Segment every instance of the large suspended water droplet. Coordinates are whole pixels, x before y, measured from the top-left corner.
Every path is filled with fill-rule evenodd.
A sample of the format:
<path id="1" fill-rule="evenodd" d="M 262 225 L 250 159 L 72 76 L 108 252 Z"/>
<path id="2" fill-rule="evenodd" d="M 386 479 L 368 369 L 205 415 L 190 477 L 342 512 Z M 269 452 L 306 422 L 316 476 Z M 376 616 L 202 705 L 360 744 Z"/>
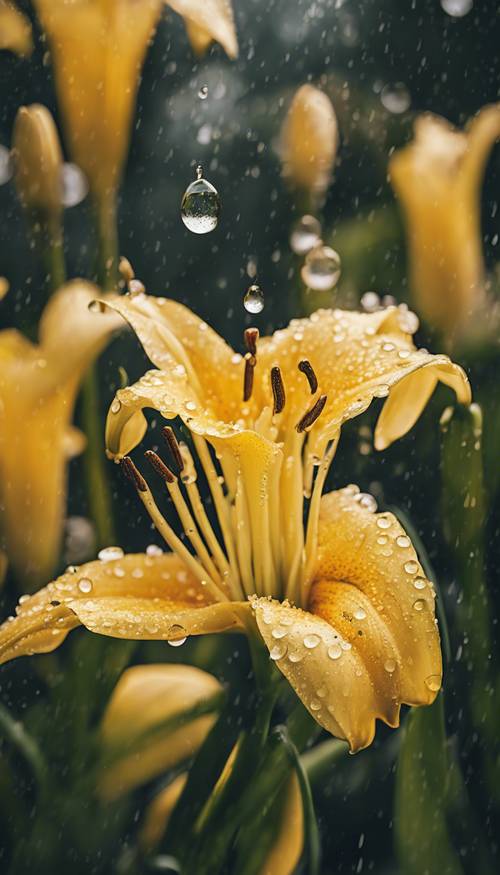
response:
<path id="1" fill-rule="evenodd" d="M 195 234 L 204 234 L 214 230 L 218 223 L 220 212 L 220 197 L 215 187 L 202 176 L 203 170 L 199 164 L 196 171 L 197 179 L 189 185 L 183 196 L 181 204 L 181 218 L 186 227 Z"/>
<path id="2" fill-rule="evenodd" d="M 0 185 L 7 183 L 11 179 L 13 172 L 13 164 L 9 150 L 4 146 L 0 144 Z"/>
<path id="3" fill-rule="evenodd" d="M 61 170 L 62 196 L 61 198 L 63 206 L 69 208 L 77 205 L 85 198 L 88 192 L 88 183 L 85 175 L 81 169 L 75 164 L 68 162 L 63 164 Z"/>
<path id="4" fill-rule="evenodd" d="M 261 313 L 264 308 L 265 301 L 263 293 L 259 285 L 253 283 L 248 289 L 244 297 L 243 303 L 246 310 L 253 315 Z"/>
<path id="5" fill-rule="evenodd" d="M 308 215 L 304 215 L 293 226 L 290 237 L 290 247 L 294 253 L 301 256 L 305 255 L 316 245 L 320 242 L 321 232 L 321 226 L 318 220 L 314 216 Z"/>
<path id="6" fill-rule="evenodd" d="M 308 253 L 301 271 L 301 276 L 304 283 L 311 289 L 315 291 L 327 291 L 334 287 L 340 278 L 341 268 L 341 264 L 340 257 L 336 251 L 320 242 Z"/>
<path id="7" fill-rule="evenodd" d="M 400 114 L 406 111 L 410 107 L 411 101 L 411 97 L 409 92 L 404 83 L 400 82 L 393 85 L 386 85 L 382 90 L 380 97 L 383 107 L 393 114 Z"/>
<path id="8" fill-rule="evenodd" d="M 458 18 L 463 17 L 471 11 L 473 7 L 473 0 L 441 0 L 442 10 L 452 17 Z"/>

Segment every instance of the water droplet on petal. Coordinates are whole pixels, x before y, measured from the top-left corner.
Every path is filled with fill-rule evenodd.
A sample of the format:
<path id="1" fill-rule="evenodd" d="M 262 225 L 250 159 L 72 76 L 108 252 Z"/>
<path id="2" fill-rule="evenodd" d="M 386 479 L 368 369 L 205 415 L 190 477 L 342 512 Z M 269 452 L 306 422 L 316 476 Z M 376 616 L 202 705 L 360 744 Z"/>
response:
<path id="1" fill-rule="evenodd" d="M 353 613 L 354 618 L 358 620 L 362 620 L 366 618 L 366 613 L 364 609 L 360 607 L 358 607 Z"/>
<path id="2" fill-rule="evenodd" d="M 191 232 L 198 234 L 204 234 L 214 230 L 218 223 L 220 212 L 220 200 L 218 192 L 212 184 L 202 177 L 202 168 L 197 166 L 197 179 L 189 185 L 183 196 L 181 204 L 181 217 L 184 224 Z"/>
<path id="3" fill-rule="evenodd" d="M 374 513 L 377 509 L 377 503 L 375 498 L 371 494 L 367 493 L 361 493 L 357 496 L 359 505 L 371 513 Z"/>
<path id="4" fill-rule="evenodd" d="M 151 544 L 146 547 L 146 555 L 151 556 L 158 556 L 163 554 L 163 552 L 162 548 L 157 545 L 153 544 Z"/>
<path id="5" fill-rule="evenodd" d="M 124 552 L 121 547 L 111 546 L 101 549 L 98 554 L 98 558 L 102 561 L 105 562 L 123 558 Z"/>
<path id="6" fill-rule="evenodd" d="M 282 626 L 276 626 L 272 631 L 272 636 L 276 639 L 280 639 L 286 636 L 287 634 L 287 629 Z"/>
<path id="7" fill-rule="evenodd" d="M 312 701 L 311 701 L 309 706 L 311 711 L 315 712 L 320 710 L 322 706 L 321 707 L 321 702 L 317 701 L 318 700 L 314 700 Z"/>
<path id="8" fill-rule="evenodd" d="M 433 692 L 437 692 L 441 686 L 441 675 L 432 675 L 425 678 L 424 682 L 429 690 Z"/>
<path id="9" fill-rule="evenodd" d="M 398 536 L 396 540 L 396 544 L 401 548 L 408 548 L 410 545 L 410 539 L 406 536 Z"/>
<path id="10" fill-rule="evenodd" d="M 415 560 L 410 560 L 404 564 L 404 570 L 409 574 L 416 574 L 418 570 L 418 564 Z"/>
<path id="11" fill-rule="evenodd" d="M 301 271 L 301 276 L 304 283 L 311 289 L 315 291 L 328 291 L 336 285 L 340 277 L 341 271 L 341 262 L 340 257 L 336 251 L 320 242 L 308 253 Z"/>
<path id="12" fill-rule="evenodd" d="M 377 526 L 382 529 L 387 529 L 389 528 L 391 524 L 390 520 L 387 517 L 381 516 L 377 518 Z"/>
<path id="13" fill-rule="evenodd" d="M 304 646 L 308 649 L 313 649 L 319 645 L 321 638 L 316 634 L 312 633 L 304 637 L 303 642 Z"/>
<path id="14" fill-rule="evenodd" d="M 336 643 L 331 645 L 328 649 L 327 654 L 330 659 L 335 660 L 341 657 L 342 653 L 342 647 Z"/>
<path id="15" fill-rule="evenodd" d="M 78 589 L 83 593 L 89 593 L 92 591 L 93 587 L 92 581 L 88 578 L 81 578 L 78 582 Z"/>
<path id="16" fill-rule="evenodd" d="M 244 301 L 243 301 L 246 311 L 252 314 L 257 314 L 261 313 L 264 307 L 264 296 L 260 286 L 256 284 L 252 284 L 248 289 L 244 297 Z"/>
<path id="17" fill-rule="evenodd" d="M 364 294 L 361 298 L 360 303 L 363 309 L 367 312 L 376 312 L 380 307 L 380 299 L 378 294 L 374 292 L 369 291 Z"/>
<path id="18" fill-rule="evenodd" d="M 116 414 L 120 411 L 121 407 L 121 403 L 119 399 L 115 398 L 111 404 L 110 408 L 111 412 L 111 413 Z"/>
<path id="19" fill-rule="evenodd" d="M 425 607 L 425 601 L 422 599 L 418 599 L 413 605 L 413 606 L 416 611 L 421 612 Z"/>
<path id="20" fill-rule="evenodd" d="M 395 660 L 393 659 L 387 659 L 384 664 L 384 667 L 387 672 L 391 674 L 395 671 L 397 665 Z"/>
<path id="21" fill-rule="evenodd" d="M 294 253 L 301 256 L 305 255 L 315 246 L 320 242 L 321 232 L 321 226 L 318 220 L 314 216 L 308 215 L 304 215 L 293 226 L 290 237 L 290 247 Z"/>
<path id="22" fill-rule="evenodd" d="M 186 637 L 175 640 L 170 640 L 166 642 L 172 647 L 179 647 L 183 645 L 186 641 L 188 637 Z"/>
<path id="23" fill-rule="evenodd" d="M 270 651 L 270 658 L 275 661 L 279 660 L 285 656 L 287 651 L 287 644 L 282 641 L 273 646 Z"/>
<path id="24" fill-rule="evenodd" d="M 198 92 L 198 97 L 200 100 L 204 100 L 207 98 L 208 94 L 208 86 L 205 84 L 200 87 L 200 88 Z"/>
<path id="25" fill-rule="evenodd" d="M 414 580 L 413 584 L 414 586 L 417 590 L 422 590 L 426 588 L 427 584 L 426 578 L 418 577 Z"/>

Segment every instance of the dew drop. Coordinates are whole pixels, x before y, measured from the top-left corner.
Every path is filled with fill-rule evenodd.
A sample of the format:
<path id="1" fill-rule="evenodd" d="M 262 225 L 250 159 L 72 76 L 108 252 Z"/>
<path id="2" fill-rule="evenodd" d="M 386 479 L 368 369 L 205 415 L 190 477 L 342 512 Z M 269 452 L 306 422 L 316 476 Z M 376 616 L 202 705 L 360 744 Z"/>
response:
<path id="1" fill-rule="evenodd" d="M 413 606 L 416 611 L 421 612 L 425 607 L 425 602 L 423 599 L 419 599 L 415 602 L 414 602 Z"/>
<path id="2" fill-rule="evenodd" d="M 426 677 L 424 682 L 429 690 L 433 692 L 437 692 L 441 686 L 441 676 L 437 675 L 433 675 Z"/>
<path id="3" fill-rule="evenodd" d="M 151 556 L 158 556 L 163 554 L 163 552 L 162 548 L 157 545 L 153 544 L 151 544 L 146 547 L 146 555 Z"/>
<path id="4" fill-rule="evenodd" d="M 384 667 L 387 672 L 391 674 L 395 671 L 396 667 L 396 661 L 393 659 L 387 659 L 384 664 Z"/>
<path id="5" fill-rule="evenodd" d="M 366 613 L 364 609 L 360 607 L 358 607 L 353 613 L 354 618 L 358 620 L 362 620 L 366 618 Z"/>
<path id="6" fill-rule="evenodd" d="M 179 647 L 183 645 L 186 641 L 188 637 L 186 637 L 175 640 L 171 640 L 167 641 L 168 645 L 172 647 Z"/>
<path id="7" fill-rule="evenodd" d="M 287 651 L 287 646 L 285 642 L 281 641 L 276 644 L 271 648 L 270 653 L 270 658 L 275 661 L 279 660 L 285 656 Z"/>
<path id="8" fill-rule="evenodd" d="M 213 231 L 217 225 L 220 213 L 220 197 L 215 187 L 202 176 L 203 169 L 198 164 L 196 180 L 189 185 L 183 196 L 181 204 L 181 217 L 184 224 L 192 233 L 203 234 Z"/>
<path id="9" fill-rule="evenodd" d="M 121 547 L 114 546 L 110 546 L 99 550 L 98 557 L 101 561 L 106 562 L 118 559 L 123 558 L 124 552 Z"/>
<path id="10" fill-rule="evenodd" d="M 391 525 L 390 521 L 387 517 L 381 516 L 377 518 L 377 526 L 382 529 L 388 529 Z"/>
<path id="11" fill-rule="evenodd" d="M 308 253 L 301 271 L 301 276 L 304 283 L 311 289 L 315 291 L 328 291 L 336 285 L 340 277 L 341 271 L 341 264 L 340 257 L 336 251 L 320 242 Z"/>
<path id="12" fill-rule="evenodd" d="M 121 407 L 121 403 L 119 399 L 115 398 L 111 404 L 110 408 L 111 412 L 111 413 L 116 414 L 120 411 Z"/>
<path id="13" fill-rule="evenodd" d="M 313 649 L 319 645 L 321 638 L 316 634 L 312 633 L 304 637 L 303 642 L 304 646 L 308 649 Z"/>
<path id="14" fill-rule="evenodd" d="M 61 199 L 64 207 L 70 208 L 80 203 L 86 196 L 88 192 L 88 183 L 85 175 L 81 169 L 76 164 L 68 162 L 63 164 L 61 171 L 62 194 Z"/>
<path id="15" fill-rule="evenodd" d="M 304 256 L 315 246 L 320 242 L 321 230 L 321 226 L 318 220 L 312 215 L 303 215 L 293 226 L 290 237 L 290 246 L 293 252 L 298 255 Z"/>
<path id="16" fill-rule="evenodd" d="M 304 653 L 300 651 L 295 650 L 288 653 L 288 660 L 292 663 L 297 663 L 301 661 L 304 657 Z"/>
<path id="17" fill-rule="evenodd" d="M 380 307 L 380 299 L 377 293 L 369 291 L 364 294 L 361 298 L 360 303 L 362 308 L 367 312 L 376 312 Z"/>
<path id="18" fill-rule="evenodd" d="M 377 503 L 375 498 L 371 494 L 367 493 L 360 493 L 358 497 L 358 501 L 361 507 L 367 510 L 368 512 L 373 513 L 377 510 Z"/>
<path id="19" fill-rule="evenodd" d="M 342 653 L 342 647 L 336 643 L 331 645 L 328 649 L 327 654 L 330 659 L 335 660 L 341 657 Z"/>
<path id="20" fill-rule="evenodd" d="M 398 536 L 396 540 L 396 544 L 401 548 L 408 548 L 410 545 L 410 539 L 406 536 Z"/>
<path id="21" fill-rule="evenodd" d="M 208 86 L 205 84 L 200 87 L 200 88 L 198 92 L 198 98 L 201 100 L 205 100 L 208 96 Z"/>
<path id="22" fill-rule="evenodd" d="M 309 706 L 311 711 L 316 712 L 320 710 L 322 706 L 320 701 L 314 700 L 312 701 L 311 701 Z"/>
<path id="23" fill-rule="evenodd" d="M 246 311 L 254 315 L 261 313 L 264 308 L 264 296 L 260 286 L 256 284 L 251 284 L 247 290 L 243 301 Z"/>
<path id="24" fill-rule="evenodd" d="M 87 594 L 91 592 L 93 588 L 92 581 L 88 578 L 81 578 L 78 582 L 78 589 L 83 593 Z"/>
<path id="25" fill-rule="evenodd" d="M 427 584 L 426 578 L 418 577 L 414 580 L 413 584 L 416 590 L 422 590 L 426 588 Z"/>
<path id="26" fill-rule="evenodd" d="M 272 631 L 272 637 L 276 639 L 280 639 L 286 636 L 287 634 L 287 629 L 282 626 L 276 626 Z"/>
<path id="27" fill-rule="evenodd" d="M 415 560 L 410 560 L 404 564 L 404 570 L 409 574 L 416 574 L 418 570 L 418 564 Z"/>

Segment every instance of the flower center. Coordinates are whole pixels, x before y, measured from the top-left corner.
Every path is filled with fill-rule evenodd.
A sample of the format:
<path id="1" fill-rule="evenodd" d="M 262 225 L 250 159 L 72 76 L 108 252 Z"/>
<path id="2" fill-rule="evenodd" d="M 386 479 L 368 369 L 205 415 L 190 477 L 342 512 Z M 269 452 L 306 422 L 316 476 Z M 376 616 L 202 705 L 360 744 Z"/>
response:
<path id="1" fill-rule="evenodd" d="M 297 364 L 312 396 L 316 396 L 298 419 L 286 416 L 287 392 L 281 369 L 275 365 L 269 370 L 272 402 L 257 414 L 250 431 L 265 439 L 266 462 L 261 464 L 258 449 L 244 457 L 227 448 L 214 455 L 204 438 L 191 432 L 197 462 L 187 444 L 179 442 L 171 426 L 164 426 L 163 435 L 169 454 L 169 465 L 154 451 L 146 451 L 146 458 L 163 482 L 173 504 L 182 529 L 181 538 L 161 512 L 146 481 L 128 456 L 122 462 L 124 471 L 132 481 L 154 524 L 169 546 L 185 563 L 216 600 L 239 600 L 256 595 L 280 598 L 305 607 L 316 553 L 320 501 L 326 477 L 339 439 L 329 440 L 320 457 L 307 446 L 310 439 L 309 430 L 321 415 L 328 397 L 319 393 L 319 383 L 313 367 L 307 359 Z M 244 334 L 246 349 L 242 393 L 244 405 L 252 398 L 257 357 L 258 330 L 250 327 Z M 216 521 L 210 519 L 198 488 L 198 471 L 201 467 L 210 490 Z"/>

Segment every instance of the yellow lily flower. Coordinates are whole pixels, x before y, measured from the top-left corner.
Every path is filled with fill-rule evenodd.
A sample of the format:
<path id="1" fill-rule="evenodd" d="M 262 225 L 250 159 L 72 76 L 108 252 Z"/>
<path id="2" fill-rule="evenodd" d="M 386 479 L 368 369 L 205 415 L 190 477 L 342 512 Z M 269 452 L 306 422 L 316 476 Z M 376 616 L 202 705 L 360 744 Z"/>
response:
<path id="1" fill-rule="evenodd" d="M 444 119 L 430 114 L 422 115 L 415 121 L 414 139 L 410 144 L 394 153 L 389 166 L 391 182 L 404 210 L 408 237 L 411 277 L 414 299 L 419 311 L 430 324 L 451 339 L 462 330 L 472 314 L 480 309 L 485 297 L 480 214 L 480 190 L 487 159 L 494 142 L 500 137 L 500 104 L 484 107 L 469 123 L 464 131 L 459 131 Z"/>
<path id="2" fill-rule="evenodd" d="M 63 113 L 69 146 L 74 160 L 86 173 L 92 191 L 100 203 L 113 198 L 118 185 L 127 151 L 130 128 L 141 69 L 148 45 L 153 35 L 165 0 L 78 0 L 69 4 L 64 0 L 35 0 L 35 5 L 49 40 L 53 57 L 58 98 Z M 237 55 L 237 44 L 230 4 L 224 0 L 169 0 L 167 5 L 183 16 L 197 48 L 205 47 L 213 40 L 219 41 L 231 58 Z"/>
<path id="3" fill-rule="evenodd" d="M 100 795 L 106 799 L 112 799 L 129 791 L 193 756 L 201 745 L 216 719 L 215 713 L 197 716 L 173 731 L 149 737 L 149 730 L 213 698 L 223 690 L 215 677 L 193 666 L 166 664 L 135 665 L 125 671 L 114 690 L 106 709 L 101 726 L 102 747 L 105 758 L 123 748 L 123 756 L 118 756 L 104 769 L 99 786 Z"/>
<path id="4" fill-rule="evenodd" d="M 0 0 L 0 50 L 10 50 L 21 56 L 30 56 L 33 50 L 32 31 L 30 22 L 28 18 L 20 12 L 10 0 Z"/>
<path id="5" fill-rule="evenodd" d="M 118 391 L 107 418 L 108 453 L 118 460 L 135 447 L 147 431 L 142 408 L 155 407 L 167 420 L 179 416 L 189 430 L 198 459 L 197 466 L 187 445 L 179 445 L 171 428 L 165 434 L 180 481 L 154 452 L 147 455 L 167 486 L 193 554 L 165 520 L 144 478 L 127 456 L 123 463 L 155 525 L 173 551 L 165 555 L 130 555 L 118 560 L 93 562 L 66 574 L 19 607 L 19 617 L 1 627 L 0 661 L 25 653 L 53 650 L 79 622 L 96 633 L 125 638 L 179 640 L 186 636 L 235 629 L 260 634 L 276 664 L 319 724 L 357 750 L 372 742 L 376 717 L 397 726 L 401 704 L 429 704 L 441 685 L 441 655 L 434 611 L 434 592 L 401 525 L 390 513 L 376 513 L 374 499 L 351 486 L 322 497 L 323 486 L 344 421 L 365 411 L 374 397 L 389 395 L 376 429 L 376 446 L 383 448 L 413 426 L 439 380 L 452 388 L 462 403 L 470 401 L 470 388 L 464 372 L 446 357 L 414 348 L 405 311 L 393 307 L 373 314 L 323 310 L 259 341 L 257 329 L 246 330 L 247 357 L 235 353 L 215 332 L 179 303 L 140 294 L 134 297 L 110 296 L 107 303 L 131 324 L 157 369 L 149 372 L 135 385 Z M 197 490 L 198 465 L 210 486 L 220 536 L 213 528 Z"/>
<path id="6" fill-rule="evenodd" d="M 14 328 L 0 331 L 0 549 L 4 550 L 19 579 L 29 590 L 51 575 L 58 555 L 65 504 L 67 460 L 83 449 L 83 436 L 70 425 L 76 396 L 82 376 L 91 362 L 101 351 L 110 333 L 118 327 L 116 316 L 90 313 L 87 306 L 98 290 L 88 283 L 76 280 L 61 288 L 50 300 L 41 318 L 38 344 L 32 343 Z"/>

